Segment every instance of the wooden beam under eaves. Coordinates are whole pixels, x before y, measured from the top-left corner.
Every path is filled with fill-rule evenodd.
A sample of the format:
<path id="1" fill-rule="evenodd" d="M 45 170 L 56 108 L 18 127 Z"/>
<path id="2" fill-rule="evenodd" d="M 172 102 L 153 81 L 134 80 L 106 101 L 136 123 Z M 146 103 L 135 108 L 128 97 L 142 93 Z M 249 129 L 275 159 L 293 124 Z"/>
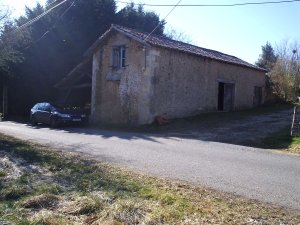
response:
<path id="1" fill-rule="evenodd" d="M 76 89 L 84 88 L 88 87 L 92 87 L 92 84 L 90 83 L 83 83 L 85 84 L 74 85 L 67 88 Z"/>

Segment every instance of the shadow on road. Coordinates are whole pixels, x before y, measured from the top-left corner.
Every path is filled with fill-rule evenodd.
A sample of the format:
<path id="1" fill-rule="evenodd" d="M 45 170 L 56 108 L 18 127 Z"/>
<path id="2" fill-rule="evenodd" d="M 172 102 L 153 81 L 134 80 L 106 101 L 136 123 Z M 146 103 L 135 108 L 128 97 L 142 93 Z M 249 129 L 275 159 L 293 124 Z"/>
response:
<path id="1" fill-rule="evenodd" d="M 65 132 L 87 135 L 100 136 L 103 138 L 112 138 L 114 137 L 122 139 L 131 140 L 141 139 L 159 143 L 159 137 L 174 139 L 182 138 L 233 144 L 270 149 L 288 148 L 292 140 L 289 134 L 289 130 L 291 119 L 292 107 L 289 105 L 276 105 L 274 106 L 266 106 L 254 109 L 236 112 L 221 112 L 202 114 L 198 116 L 182 119 L 174 119 L 170 124 L 163 126 L 148 125 L 139 127 L 131 127 L 131 128 L 106 126 L 90 127 L 78 127 L 66 126 L 53 129 L 43 125 L 32 126 L 28 123 L 22 123 L 33 129 L 44 129 L 59 130 Z"/>
<path id="2" fill-rule="evenodd" d="M 103 138 L 111 138 L 115 137 L 117 138 L 129 140 L 140 139 L 146 140 L 154 142 L 158 142 L 153 135 L 147 133 L 137 132 L 129 132 L 124 130 L 110 129 L 98 127 L 97 128 L 88 126 L 83 127 L 69 126 L 61 126 L 57 128 L 52 128 L 48 126 L 40 124 L 33 127 L 30 123 L 26 123 L 26 126 L 35 129 L 48 129 L 52 130 L 63 131 L 69 133 L 73 133 L 86 135 L 93 136 L 100 136 Z"/>

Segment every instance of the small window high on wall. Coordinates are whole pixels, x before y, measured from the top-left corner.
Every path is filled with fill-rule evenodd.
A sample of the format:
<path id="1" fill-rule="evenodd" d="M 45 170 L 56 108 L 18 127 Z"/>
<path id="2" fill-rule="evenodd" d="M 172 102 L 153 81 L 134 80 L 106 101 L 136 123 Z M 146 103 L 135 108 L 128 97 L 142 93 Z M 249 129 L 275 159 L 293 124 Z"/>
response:
<path id="1" fill-rule="evenodd" d="M 112 59 L 113 63 L 112 67 L 116 69 L 125 68 L 126 66 L 126 47 L 124 46 L 118 46 L 113 48 L 113 54 Z"/>

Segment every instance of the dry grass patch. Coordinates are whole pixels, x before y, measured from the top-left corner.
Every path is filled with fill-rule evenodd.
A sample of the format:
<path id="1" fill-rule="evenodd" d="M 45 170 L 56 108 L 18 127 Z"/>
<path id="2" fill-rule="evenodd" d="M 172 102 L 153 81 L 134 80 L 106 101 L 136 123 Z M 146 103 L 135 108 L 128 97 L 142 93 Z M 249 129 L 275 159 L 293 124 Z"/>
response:
<path id="1" fill-rule="evenodd" d="M 62 205 L 63 205 L 61 212 L 68 214 L 75 215 L 90 215 L 100 211 L 105 207 L 105 201 L 104 203 L 101 199 L 94 197 L 96 196 L 78 196 L 76 197 L 72 197 L 69 201 L 65 201 Z"/>
<path id="2" fill-rule="evenodd" d="M 51 194 L 41 194 L 43 195 L 35 196 L 31 197 L 22 204 L 24 208 L 37 209 L 43 209 L 47 208 L 48 209 L 55 208 L 57 205 L 59 201 L 59 197 L 55 195 Z"/>
<path id="3" fill-rule="evenodd" d="M 114 204 L 101 214 L 99 215 L 100 219 L 94 222 L 94 224 L 101 224 L 102 222 L 109 221 L 114 221 L 114 222 L 118 221 L 119 223 L 128 225 L 131 224 L 143 224 L 141 223 L 145 220 L 146 214 L 146 209 L 152 207 L 148 204 L 147 207 L 141 202 L 137 200 L 131 199 L 133 200 L 127 200 L 125 201 L 121 200 L 114 203 Z"/>
<path id="4" fill-rule="evenodd" d="M 34 214 L 30 217 L 29 224 L 33 224 L 50 225 L 65 225 L 76 224 L 74 220 L 72 221 L 68 220 L 64 215 L 60 214 L 56 214 L 55 212 L 48 210 L 42 210 Z M 78 224 L 80 224 L 79 222 Z"/>
<path id="5" fill-rule="evenodd" d="M 286 151 L 292 154 L 300 155 L 300 144 L 294 144 L 290 146 Z"/>

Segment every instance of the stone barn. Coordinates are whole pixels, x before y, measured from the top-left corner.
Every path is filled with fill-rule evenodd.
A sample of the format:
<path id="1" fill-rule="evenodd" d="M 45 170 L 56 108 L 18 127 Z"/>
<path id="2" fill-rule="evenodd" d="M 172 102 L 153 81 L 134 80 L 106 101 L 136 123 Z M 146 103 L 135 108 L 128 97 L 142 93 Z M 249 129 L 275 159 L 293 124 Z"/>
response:
<path id="1" fill-rule="evenodd" d="M 110 29 L 99 38 L 87 51 L 84 56 L 85 60 L 57 85 L 58 88 L 67 88 L 71 83 L 77 87 L 82 84 L 74 84 L 74 80 L 80 81 L 78 77 L 82 76 L 80 70 L 91 63 L 91 123 L 140 125 L 152 123 L 157 115 L 169 118 L 179 118 L 191 116 L 210 111 L 228 111 L 239 110 L 258 106 L 264 102 L 265 84 L 265 70 L 242 60 L 236 57 L 212 50 L 199 47 L 160 36 L 153 35 L 113 24 Z"/>

